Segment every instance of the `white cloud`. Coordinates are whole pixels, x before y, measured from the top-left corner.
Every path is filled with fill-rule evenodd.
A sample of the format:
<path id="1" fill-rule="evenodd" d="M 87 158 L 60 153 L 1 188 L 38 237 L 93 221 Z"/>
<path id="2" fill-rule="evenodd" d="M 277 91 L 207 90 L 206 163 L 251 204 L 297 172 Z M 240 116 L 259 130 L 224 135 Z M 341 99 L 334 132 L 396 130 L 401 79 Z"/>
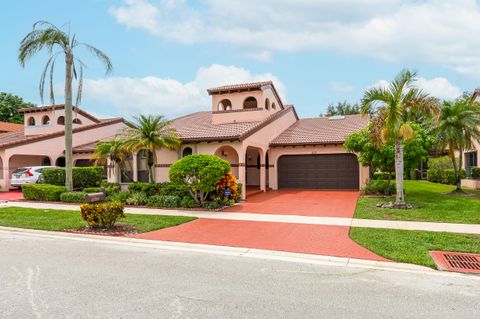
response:
<path id="1" fill-rule="evenodd" d="M 124 0 L 124 4 L 110 8 L 110 12 L 118 22 L 130 28 L 143 29 L 158 37 L 182 43 L 218 43 L 231 45 L 253 58 L 271 62 L 271 52 L 330 51 L 407 63 L 431 63 L 443 66 L 461 73 L 480 77 L 480 41 L 476 41 L 480 28 L 480 4 L 473 0 L 360 0 L 356 1 L 340 0 L 262 0 L 229 0 L 227 6 L 223 0 L 205 0 L 200 7 L 192 7 L 184 0 L 165 0 L 153 3 L 147 0 Z"/>
<path id="2" fill-rule="evenodd" d="M 440 77 L 434 78 L 429 80 L 422 77 L 419 77 L 416 82 L 417 86 L 422 89 L 426 92 L 435 97 L 444 100 L 451 100 L 457 98 L 462 95 L 462 90 L 458 87 L 449 82 L 446 78 Z M 385 88 L 389 86 L 389 82 L 385 80 L 379 80 L 374 84 L 369 87 L 380 87 Z"/>
<path id="3" fill-rule="evenodd" d="M 339 82 L 335 81 L 332 81 L 330 84 L 331 89 L 335 92 L 342 93 L 350 93 L 354 91 L 355 91 L 355 86 Z"/>
<path id="4" fill-rule="evenodd" d="M 285 98 L 285 87 L 281 81 L 271 73 L 253 74 L 247 69 L 231 66 L 214 64 L 208 67 L 203 67 L 198 70 L 194 80 L 186 83 L 173 79 L 150 76 L 141 78 L 123 77 L 114 77 L 96 80 L 88 79 L 84 80 L 85 105 L 92 101 L 116 108 L 122 115 L 127 116 L 138 114 L 162 114 L 171 117 L 196 111 L 209 110 L 211 105 L 206 89 L 220 85 L 244 83 L 268 80 L 272 80 L 281 96 Z"/>

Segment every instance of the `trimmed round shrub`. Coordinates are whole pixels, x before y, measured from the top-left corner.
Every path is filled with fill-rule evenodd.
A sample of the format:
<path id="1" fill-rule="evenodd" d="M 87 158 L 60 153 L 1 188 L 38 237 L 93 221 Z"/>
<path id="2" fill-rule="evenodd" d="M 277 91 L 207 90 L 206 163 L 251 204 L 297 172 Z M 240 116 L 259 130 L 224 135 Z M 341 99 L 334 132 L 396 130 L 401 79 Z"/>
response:
<path id="1" fill-rule="evenodd" d="M 101 166 L 93 166 L 91 167 L 76 167 L 72 168 L 73 181 L 73 185 L 74 189 L 81 189 L 89 187 L 96 187 L 100 186 L 104 173 L 104 168 Z M 65 168 L 47 168 L 42 171 L 44 184 L 48 184 L 61 186 L 65 185 Z"/>
<path id="2" fill-rule="evenodd" d="M 125 217 L 124 212 L 124 204 L 117 202 L 107 202 L 105 203 L 91 204 L 87 203 L 80 206 L 82 219 L 87 222 L 88 226 L 91 228 L 103 228 L 107 229 L 112 228 L 117 221 L 121 218 Z"/>
<path id="3" fill-rule="evenodd" d="M 89 188 L 85 188 L 84 187 L 83 192 L 89 194 L 93 193 L 97 193 L 101 192 L 101 189 L 98 187 L 87 187 Z"/>
<path id="4" fill-rule="evenodd" d="M 388 194 L 388 181 L 386 180 L 370 180 L 367 184 L 363 190 L 365 194 L 370 195 L 388 195 L 395 194 L 396 192 L 396 185 L 394 181 L 390 181 L 390 194 Z"/>
<path id="5" fill-rule="evenodd" d="M 73 191 L 75 192 L 65 192 L 60 195 L 60 201 L 70 203 L 83 203 L 86 195 L 88 194 L 85 192 L 77 192 Z"/>
<path id="6" fill-rule="evenodd" d="M 49 201 L 60 201 L 60 195 L 67 191 L 65 186 L 60 186 L 45 184 L 33 184 L 29 185 L 23 185 L 22 190 L 24 198 L 28 200 Z"/>
<path id="7" fill-rule="evenodd" d="M 215 186 L 217 182 L 231 170 L 230 163 L 214 155 L 200 154 L 187 156 L 175 162 L 171 167 L 169 173 L 169 178 L 172 183 L 178 185 L 183 185 L 187 187 L 192 198 L 196 201 L 198 205 L 203 205 L 205 201 L 211 193 L 215 191 Z"/>

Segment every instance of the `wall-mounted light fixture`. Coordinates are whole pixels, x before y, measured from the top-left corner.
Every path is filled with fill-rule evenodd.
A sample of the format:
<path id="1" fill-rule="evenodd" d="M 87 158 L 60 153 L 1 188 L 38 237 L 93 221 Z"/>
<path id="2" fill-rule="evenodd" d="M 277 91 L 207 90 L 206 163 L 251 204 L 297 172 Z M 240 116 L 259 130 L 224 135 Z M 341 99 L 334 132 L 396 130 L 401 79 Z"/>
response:
<path id="1" fill-rule="evenodd" d="M 222 150 L 221 155 L 224 157 L 228 157 L 228 152 L 224 150 Z"/>

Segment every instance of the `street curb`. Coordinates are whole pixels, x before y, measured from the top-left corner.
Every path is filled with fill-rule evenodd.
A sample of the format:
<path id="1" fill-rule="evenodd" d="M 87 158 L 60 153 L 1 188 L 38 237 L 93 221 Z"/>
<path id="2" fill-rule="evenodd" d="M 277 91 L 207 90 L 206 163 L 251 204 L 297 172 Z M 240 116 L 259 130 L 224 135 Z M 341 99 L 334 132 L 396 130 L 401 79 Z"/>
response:
<path id="1" fill-rule="evenodd" d="M 388 262 L 382 262 L 369 260 L 330 256 L 306 254 L 278 251 L 222 246 L 199 244 L 152 240 L 124 237 L 117 237 L 77 234 L 53 231 L 49 231 L 26 229 L 0 226 L 0 233 L 7 234 L 54 239 L 64 239 L 103 244 L 120 245 L 134 247 L 196 253 L 205 253 L 237 257 L 241 257 L 281 261 L 310 264 L 356 268 L 371 269 L 386 271 L 396 271 L 445 276 L 462 277 L 468 276 L 470 278 L 480 280 L 480 276 L 475 276 L 449 272 L 442 272 L 427 267 L 404 263 Z"/>

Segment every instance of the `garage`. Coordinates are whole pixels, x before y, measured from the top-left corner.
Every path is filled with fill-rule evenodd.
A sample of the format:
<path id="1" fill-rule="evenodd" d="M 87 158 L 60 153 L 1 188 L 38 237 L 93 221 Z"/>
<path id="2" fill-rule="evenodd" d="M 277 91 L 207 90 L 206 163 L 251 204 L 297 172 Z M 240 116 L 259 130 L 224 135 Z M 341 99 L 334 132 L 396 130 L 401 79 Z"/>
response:
<path id="1" fill-rule="evenodd" d="M 309 189 L 342 190 L 359 190 L 359 165 L 355 154 L 319 154 L 297 155 L 284 155 L 279 158 L 278 163 L 278 184 L 280 189 Z"/>

